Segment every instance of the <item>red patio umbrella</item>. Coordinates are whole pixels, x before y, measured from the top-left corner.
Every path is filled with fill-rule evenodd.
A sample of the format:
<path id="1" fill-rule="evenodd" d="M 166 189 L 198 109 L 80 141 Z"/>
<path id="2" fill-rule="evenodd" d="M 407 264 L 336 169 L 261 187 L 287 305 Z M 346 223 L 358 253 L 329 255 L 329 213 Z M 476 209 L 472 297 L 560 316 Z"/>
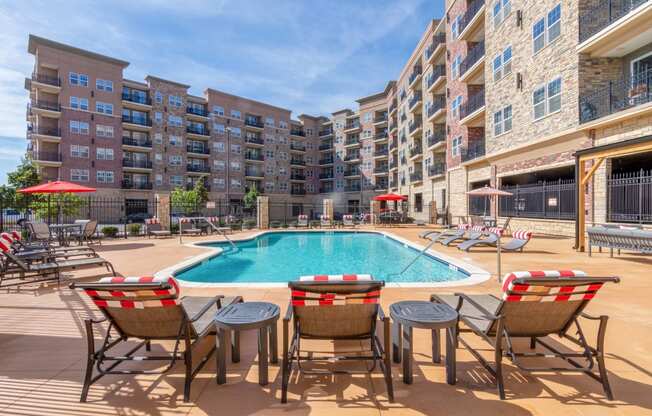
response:
<path id="1" fill-rule="evenodd" d="M 17 190 L 18 192 L 26 194 L 48 194 L 48 223 L 50 223 L 50 200 L 51 194 L 76 193 L 81 193 L 96 192 L 97 189 L 65 181 L 53 181 Z"/>
<path id="2" fill-rule="evenodd" d="M 400 195 L 392 193 L 387 193 L 389 194 L 384 194 L 376 196 L 373 199 L 377 201 L 402 201 L 407 200 L 407 197 Z"/>

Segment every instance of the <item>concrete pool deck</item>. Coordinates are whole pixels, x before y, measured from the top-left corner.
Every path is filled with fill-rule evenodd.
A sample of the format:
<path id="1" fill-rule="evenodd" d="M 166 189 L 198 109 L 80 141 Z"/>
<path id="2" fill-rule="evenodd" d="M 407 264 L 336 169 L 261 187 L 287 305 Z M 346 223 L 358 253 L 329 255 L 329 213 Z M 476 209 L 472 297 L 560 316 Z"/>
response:
<path id="1" fill-rule="evenodd" d="M 463 349 L 458 349 L 458 384 L 453 386 L 446 385 L 443 365 L 431 363 L 429 333 L 415 330 L 415 352 L 414 385 L 403 385 L 400 365 L 393 366 L 396 401 L 391 405 L 387 400 L 383 379 L 379 372 L 366 376 L 298 376 L 296 370 L 290 381 L 289 404 L 280 404 L 279 366 L 270 365 L 270 384 L 264 388 L 257 384 L 256 343 L 254 333 L 243 334 L 242 362 L 228 366 L 228 383 L 222 387 L 215 384 L 215 364 L 211 361 L 193 383 L 191 403 L 182 403 L 183 374 L 181 365 L 166 375 L 108 376 L 92 387 L 88 404 L 78 404 L 86 347 L 83 340 L 82 319 L 99 314 L 84 295 L 55 285 L 0 291 L 0 415 L 198 415 L 215 414 L 238 415 L 374 414 L 427 415 L 431 414 L 536 415 L 635 415 L 652 414 L 652 271 L 652 257 L 626 253 L 611 259 L 606 252 L 592 257 L 573 251 L 571 239 L 536 236 L 523 253 L 503 254 L 503 271 L 542 269 L 579 269 L 595 275 L 618 275 L 622 283 L 603 288 L 587 312 L 610 315 L 606 341 L 607 367 L 616 400 L 606 401 L 599 383 L 585 376 L 559 373 L 528 374 L 506 364 L 506 387 L 508 400 L 500 402 L 490 375 Z M 123 275 L 147 275 L 202 253 L 203 249 L 179 244 L 178 239 L 131 239 L 106 241 L 98 250 Z M 286 288 L 186 288 L 182 289 L 184 295 L 241 294 L 248 300 L 265 300 L 286 307 L 289 295 Z M 458 288 L 392 288 L 384 289 L 381 300 L 385 311 L 392 302 L 409 299 L 427 299 L 431 293 L 451 293 Z M 495 268 L 495 252 L 486 248 L 469 253 L 438 245 L 435 250 L 493 272 Z M 499 286 L 493 278 L 483 283 L 458 289 L 470 293 L 499 293 Z M 416 243 L 422 227 L 380 228 Z M 74 279 L 96 279 L 99 268 L 75 273 Z M 584 327 L 590 340 L 594 340 L 596 328 L 589 324 Z M 212 238 L 198 237 L 184 241 L 204 241 Z M 479 339 L 471 338 L 476 346 L 484 345 Z M 336 349 L 348 347 L 337 343 Z M 332 349 L 332 345 L 319 346 Z"/>

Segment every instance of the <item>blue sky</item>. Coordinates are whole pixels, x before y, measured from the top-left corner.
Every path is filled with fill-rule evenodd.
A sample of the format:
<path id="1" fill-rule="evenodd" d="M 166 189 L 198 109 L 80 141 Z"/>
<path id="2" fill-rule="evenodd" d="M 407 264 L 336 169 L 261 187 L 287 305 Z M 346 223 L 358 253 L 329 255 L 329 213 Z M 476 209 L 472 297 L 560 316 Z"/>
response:
<path id="1" fill-rule="evenodd" d="M 206 86 L 292 109 L 295 115 L 302 113 L 321 115 L 346 107 L 355 108 L 355 99 L 383 90 L 388 80 L 395 79 L 429 21 L 444 14 L 443 0 L 322 0 L 318 1 L 250 0 L 168 0 L 60 1 L 0 0 L 0 151 L 0 183 L 6 183 L 6 173 L 15 167 L 25 149 L 25 108 L 28 96 L 23 88 L 24 80 L 32 71 L 33 57 L 26 52 L 28 34 L 31 33 L 128 61 L 130 65 L 125 72 L 126 77 L 140 81 L 149 74 L 190 84 L 192 93 L 201 95 Z"/>

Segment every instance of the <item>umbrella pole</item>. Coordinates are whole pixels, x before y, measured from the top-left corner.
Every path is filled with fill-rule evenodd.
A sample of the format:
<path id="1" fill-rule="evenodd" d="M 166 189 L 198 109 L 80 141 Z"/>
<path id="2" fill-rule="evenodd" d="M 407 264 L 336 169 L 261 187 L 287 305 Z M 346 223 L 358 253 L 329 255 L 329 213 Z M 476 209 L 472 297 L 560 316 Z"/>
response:
<path id="1" fill-rule="evenodd" d="M 48 194 L 47 205 L 47 222 L 49 226 L 51 223 L 51 194 Z"/>
<path id="2" fill-rule="evenodd" d="M 497 271 L 498 283 L 502 283 L 501 262 L 501 236 L 499 233 L 497 241 Z"/>

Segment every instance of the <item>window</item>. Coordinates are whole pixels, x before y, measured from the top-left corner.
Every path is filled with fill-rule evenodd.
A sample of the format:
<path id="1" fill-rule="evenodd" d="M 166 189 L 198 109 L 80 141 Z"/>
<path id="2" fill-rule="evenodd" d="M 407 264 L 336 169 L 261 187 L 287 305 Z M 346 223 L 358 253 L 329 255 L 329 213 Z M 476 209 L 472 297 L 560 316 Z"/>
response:
<path id="1" fill-rule="evenodd" d="M 174 187 L 179 187 L 183 185 L 183 177 L 179 175 L 174 175 L 170 176 L 170 185 Z"/>
<path id="2" fill-rule="evenodd" d="M 509 47 L 505 48 L 503 52 L 499 54 L 494 58 L 493 65 L 493 75 L 494 81 L 498 81 L 507 75 L 511 73 L 511 69 L 512 49 L 510 45 Z"/>
<path id="3" fill-rule="evenodd" d="M 533 47 L 533 53 L 535 54 L 548 44 L 550 44 L 560 36 L 561 32 L 561 4 L 559 4 L 548 12 L 546 17 L 538 20 L 534 23 L 532 31 Z"/>
<path id="4" fill-rule="evenodd" d="M 230 164 L 230 169 L 234 171 L 239 171 L 241 170 L 241 166 L 240 162 L 236 161 L 231 161 Z"/>
<path id="5" fill-rule="evenodd" d="M 372 113 L 370 112 L 365 112 L 363 116 L 363 121 L 369 123 L 367 122 L 371 122 L 372 118 Z"/>
<path id="6" fill-rule="evenodd" d="M 97 101 L 99 102 L 96 102 L 96 112 L 109 115 L 113 114 L 113 104 L 101 102 Z"/>
<path id="7" fill-rule="evenodd" d="M 272 192 L 274 189 L 274 182 L 266 182 L 265 185 L 265 190 L 269 192 Z"/>
<path id="8" fill-rule="evenodd" d="M 225 179 L 223 178 L 215 178 L 214 177 L 213 182 L 218 188 L 223 189 L 225 186 Z"/>
<path id="9" fill-rule="evenodd" d="M 241 112 L 238 110 L 236 110 L 232 109 L 230 113 L 231 117 L 237 119 L 241 119 Z"/>
<path id="10" fill-rule="evenodd" d="M 273 159 L 274 157 L 274 151 L 272 150 L 265 150 L 265 159 Z"/>
<path id="11" fill-rule="evenodd" d="M 170 106 L 178 108 L 182 106 L 183 105 L 183 101 L 181 97 L 179 96 L 173 95 L 169 95 L 168 98 L 168 102 Z"/>
<path id="12" fill-rule="evenodd" d="M 182 121 L 182 117 L 173 115 L 169 115 L 168 118 L 168 124 L 173 127 L 182 127 L 183 123 Z"/>
<path id="13" fill-rule="evenodd" d="M 498 0 L 494 2 L 493 13 L 494 28 L 498 27 L 505 19 L 511 11 L 511 7 L 510 0 Z"/>
<path id="14" fill-rule="evenodd" d="M 213 123 L 213 130 L 219 135 L 224 135 L 225 133 L 225 125 L 217 123 Z"/>
<path id="15" fill-rule="evenodd" d="M 160 153 L 155 153 L 154 161 L 158 164 L 162 163 L 163 161 L 163 155 Z"/>
<path id="16" fill-rule="evenodd" d="M 88 77 L 86 74 L 82 74 L 73 72 L 69 72 L 69 84 L 71 85 L 87 87 L 88 85 Z"/>
<path id="17" fill-rule="evenodd" d="M 265 137 L 265 142 L 268 144 L 273 144 L 275 141 L 274 136 L 271 134 L 266 134 Z"/>
<path id="18" fill-rule="evenodd" d="M 535 120 L 539 119 L 545 116 L 561 110 L 561 76 L 534 90 L 533 95 L 533 115 Z"/>
<path id="19" fill-rule="evenodd" d="M 451 156 L 455 157 L 456 156 L 460 155 L 461 151 L 462 138 L 463 137 L 460 136 L 453 138 L 452 142 L 451 151 Z"/>
<path id="20" fill-rule="evenodd" d="M 451 75 L 453 79 L 457 79 L 458 78 L 460 74 L 459 74 L 461 62 L 462 59 L 460 55 L 457 55 L 453 60 L 451 67 Z"/>
<path id="21" fill-rule="evenodd" d="M 284 176 L 288 175 L 287 174 L 287 169 L 284 167 L 280 167 L 279 170 L 279 175 Z"/>
<path id="22" fill-rule="evenodd" d="M 100 147 L 96 148 L 96 159 L 99 160 L 114 160 L 114 150 L 111 148 L 98 148 Z"/>
<path id="23" fill-rule="evenodd" d="M 494 113 L 494 136 L 498 136 L 504 133 L 511 131 L 512 125 L 512 106 L 510 105 Z"/>
<path id="24" fill-rule="evenodd" d="M 155 177 L 155 184 L 158 186 L 162 186 L 163 182 L 163 175 L 161 174 L 156 174 Z"/>
<path id="25" fill-rule="evenodd" d="M 281 151 L 279 152 L 278 153 L 278 158 L 281 160 L 288 160 L 288 153 L 286 152 Z"/>
<path id="26" fill-rule="evenodd" d="M 158 112 L 158 111 L 154 113 L 154 119 L 157 124 L 161 124 L 163 119 L 163 117 L 162 112 Z"/>
<path id="27" fill-rule="evenodd" d="M 155 133 L 154 138 L 154 143 L 157 144 L 163 144 L 163 142 L 162 133 Z"/>
<path id="28" fill-rule="evenodd" d="M 70 150 L 71 157 L 76 158 L 88 158 L 89 156 L 89 146 L 77 145 L 71 145 Z"/>
<path id="29" fill-rule="evenodd" d="M 231 153 L 236 154 L 241 154 L 241 145 L 237 144 L 231 144 Z"/>
<path id="30" fill-rule="evenodd" d="M 96 136 L 99 137 L 110 138 L 114 137 L 114 130 L 113 126 L 110 126 L 97 124 L 96 127 Z"/>
<path id="31" fill-rule="evenodd" d="M 220 116 L 224 116 L 224 109 L 222 106 L 214 105 L 212 110 L 215 115 Z"/>
<path id="32" fill-rule="evenodd" d="M 89 103 L 87 98 L 82 98 L 71 96 L 70 99 L 70 107 L 74 109 L 87 110 L 88 110 L 89 106 L 88 108 Z"/>
<path id="33" fill-rule="evenodd" d="M 214 160 L 213 163 L 215 170 L 220 171 L 224 171 L 226 166 L 224 161 L 220 160 Z"/>
<path id="34" fill-rule="evenodd" d="M 283 120 L 279 121 L 279 128 L 286 129 L 288 128 L 288 123 L 285 121 L 281 121 Z"/>
<path id="35" fill-rule="evenodd" d="M 265 121 L 265 125 L 269 127 L 274 127 L 275 125 L 275 121 L 273 117 L 266 117 Z"/>
<path id="36" fill-rule="evenodd" d="M 274 166 L 272 165 L 267 165 L 266 168 L 266 174 L 269 175 L 273 175 L 274 173 Z"/>
<path id="37" fill-rule="evenodd" d="M 89 124 L 88 122 L 84 122 L 72 120 L 70 122 L 70 132 L 73 134 L 88 135 L 89 133 Z"/>
<path id="38" fill-rule="evenodd" d="M 279 184 L 279 191 L 283 192 L 288 190 L 288 184 L 286 182 L 282 182 L 280 183 Z"/>
<path id="39" fill-rule="evenodd" d="M 462 97 L 463 96 L 459 95 L 452 102 L 451 107 L 452 115 L 455 119 L 459 117 L 460 108 L 462 101 Z"/>
<path id="40" fill-rule="evenodd" d="M 155 101 L 157 104 L 161 104 L 163 100 L 163 96 L 161 92 L 157 90 L 155 93 Z"/>
<path id="41" fill-rule="evenodd" d="M 110 80 L 96 79 L 96 89 L 100 91 L 112 92 L 113 90 L 113 81 Z"/>
<path id="42" fill-rule="evenodd" d="M 80 182 L 88 182 L 89 180 L 89 170 L 87 169 L 71 169 L 71 181 Z"/>
<path id="43" fill-rule="evenodd" d="M 225 143 L 223 142 L 214 142 L 213 145 L 214 149 L 218 152 L 223 153 L 225 152 Z"/>
<path id="44" fill-rule="evenodd" d="M 460 29 L 461 21 L 462 16 L 460 15 L 454 19 L 452 24 L 451 27 L 451 32 L 454 40 L 458 38 Z"/>
<path id="45" fill-rule="evenodd" d="M 114 172 L 112 171 L 102 171 L 98 170 L 96 173 L 96 179 L 98 183 L 114 183 Z"/>
<path id="46" fill-rule="evenodd" d="M 182 162 L 182 157 L 178 155 L 170 155 L 169 158 L 169 164 L 172 166 L 181 166 Z"/>
<path id="47" fill-rule="evenodd" d="M 169 137 L 169 141 L 170 145 L 176 147 L 180 147 L 183 145 L 183 141 L 181 136 L 171 135 Z"/>
<path id="48" fill-rule="evenodd" d="M 242 137 L 241 128 L 237 127 L 232 127 L 231 130 L 231 134 L 230 132 L 231 137 L 238 138 Z"/>
<path id="49" fill-rule="evenodd" d="M 237 189 L 241 188 L 241 181 L 238 179 L 231 179 L 230 184 L 230 186 L 233 190 L 233 188 Z"/>

